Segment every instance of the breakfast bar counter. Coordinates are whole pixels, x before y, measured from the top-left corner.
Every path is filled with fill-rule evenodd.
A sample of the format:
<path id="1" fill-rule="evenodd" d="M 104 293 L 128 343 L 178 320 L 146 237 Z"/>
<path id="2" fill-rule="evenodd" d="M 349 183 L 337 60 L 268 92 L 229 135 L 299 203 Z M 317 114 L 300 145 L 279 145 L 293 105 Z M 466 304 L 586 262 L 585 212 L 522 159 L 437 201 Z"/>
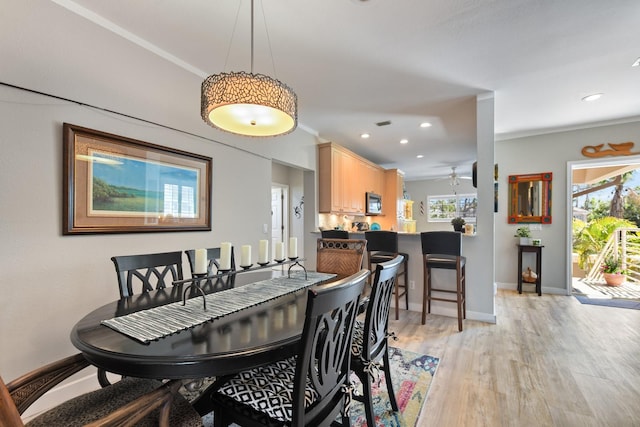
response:
<path id="1" fill-rule="evenodd" d="M 399 244 L 399 252 L 407 253 L 409 255 L 408 266 L 408 273 L 407 282 L 409 286 L 409 311 L 422 312 L 423 274 L 423 259 L 421 243 L 420 232 L 398 232 Z M 437 282 L 443 282 L 437 286 L 447 288 L 447 284 L 455 285 L 455 271 L 438 270 L 434 270 L 432 279 Z M 434 301 L 432 304 L 432 313 L 447 315 L 456 316 L 455 305 Z M 365 231 L 349 231 L 349 239 L 365 239 Z M 462 255 L 465 256 L 465 241 L 470 238 L 474 238 L 475 234 L 468 234 L 462 233 Z M 365 254 L 364 264 L 365 268 L 369 264 Z M 311 233 L 320 238 L 320 231 Z M 405 309 L 404 304 L 401 304 L 400 308 Z M 392 299 L 392 307 L 394 303 Z"/>

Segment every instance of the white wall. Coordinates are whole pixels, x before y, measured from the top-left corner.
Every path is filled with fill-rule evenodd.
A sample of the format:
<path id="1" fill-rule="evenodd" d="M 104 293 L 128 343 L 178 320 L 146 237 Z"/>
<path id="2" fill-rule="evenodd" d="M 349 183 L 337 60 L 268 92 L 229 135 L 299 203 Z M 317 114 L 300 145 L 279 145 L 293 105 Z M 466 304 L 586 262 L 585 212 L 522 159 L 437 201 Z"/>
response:
<path id="1" fill-rule="evenodd" d="M 15 89 L 0 86 L 0 237 L 0 269 L 2 276 L 0 283 L 0 372 L 6 381 L 46 363 L 76 352 L 69 339 L 71 328 L 83 315 L 119 296 L 114 267 L 109 257 L 117 255 L 159 252 L 218 246 L 221 241 L 257 246 L 260 239 L 267 238 L 263 233 L 262 224 L 270 224 L 271 158 L 161 127 Z M 213 157 L 212 232 L 176 232 L 62 236 L 62 126 L 64 122 Z M 315 137 L 299 130 L 281 140 L 287 148 L 287 162 L 298 167 L 315 169 Z M 302 189 L 302 171 L 291 181 L 298 197 Z M 247 139 L 264 149 L 264 144 L 278 144 L 276 138 L 267 141 Z M 301 164 L 292 162 L 297 151 Z M 190 271 L 185 257 L 185 276 Z"/>
<path id="2" fill-rule="evenodd" d="M 428 208 L 427 197 L 431 196 L 446 195 L 454 194 L 454 190 L 450 184 L 448 179 L 438 179 L 436 180 L 431 180 L 409 181 L 405 182 L 405 187 L 414 202 L 413 207 L 413 219 L 416 220 L 416 229 L 418 232 L 427 231 L 438 231 L 442 230 L 449 231 L 453 230 L 453 227 L 449 221 L 443 222 L 428 222 Z M 459 186 L 455 188 L 456 194 L 472 194 L 477 193 L 477 189 L 473 187 L 472 180 L 462 179 Z M 420 215 L 420 203 L 422 202 L 424 206 L 424 213 Z"/>
<path id="3" fill-rule="evenodd" d="M 613 143 L 632 141 L 636 144 L 633 152 L 640 152 L 640 121 L 624 124 L 604 126 L 500 141 L 496 143 L 496 160 L 499 165 L 499 211 L 496 217 L 496 280 L 501 287 L 514 288 L 517 278 L 517 258 L 516 241 L 513 236 L 518 225 L 507 224 L 508 182 L 509 175 L 549 172 L 553 172 L 552 191 L 552 225 L 542 225 L 540 231 L 533 231 L 533 236 L 541 238 L 544 246 L 542 253 L 542 292 L 565 294 L 567 287 L 567 271 L 568 265 L 567 252 L 571 231 L 567 225 L 567 211 L 568 201 L 566 167 L 568 162 L 589 159 L 581 154 L 581 149 L 586 146 L 602 144 Z"/>
<path id="4" fill-rule="evenodd" d="M 462 250 L 467 259 L 466 278 L 467 318 L 492 323 L 496 322 L 494 296 L 495 281 L 494 276 L 494 206 L 493 202 L 494 128 L 494 99 L 492 94 L 478 96 L 476 109 L 477 123 L 478 189 L 473 188 L 471 180 L 463 180 L 456 192 L 461 193 L 478 193 L 477 232 L 474 237 L 464 237 Z M 427 195 L 451 194 L 451 187 L 446 180 L 437 181 L 424 180 L 406 182 L 405 187 L 414 201 L 413 214 L 418 232 L 437 230 L 452 230 L 451 223 L 427 223 Z M 456 315 L 454 305 L 447 303 L 434 305 L 439 310 L 431 310 L 437 314 Z M 414 279 L 418 284 L 422 279 L 421 263 L 410 259 Z M 412 243 L 415 253 L 421 253 L 419 238 Z M 420 201 L 425 204 L 424 215 L 420 215 Z M 422 295 L 422 290 L 417 288 L 415 296 Z"/>

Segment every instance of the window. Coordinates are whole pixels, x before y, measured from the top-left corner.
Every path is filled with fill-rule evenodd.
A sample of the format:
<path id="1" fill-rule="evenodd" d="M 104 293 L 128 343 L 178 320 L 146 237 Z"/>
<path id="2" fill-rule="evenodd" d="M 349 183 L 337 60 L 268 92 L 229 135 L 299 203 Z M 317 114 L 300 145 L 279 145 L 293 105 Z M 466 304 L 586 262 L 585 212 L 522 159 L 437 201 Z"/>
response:
<path id="1" fill-rule="evenodd" d="M 469 223 L 476 223 L 477 198 L 477 194 L 460 194 L 458 195 L 439 195 L 427 197 L 428 209 L 428 222 L 449 222 L 454 218 L 459 216 L 463 218 Z"/>

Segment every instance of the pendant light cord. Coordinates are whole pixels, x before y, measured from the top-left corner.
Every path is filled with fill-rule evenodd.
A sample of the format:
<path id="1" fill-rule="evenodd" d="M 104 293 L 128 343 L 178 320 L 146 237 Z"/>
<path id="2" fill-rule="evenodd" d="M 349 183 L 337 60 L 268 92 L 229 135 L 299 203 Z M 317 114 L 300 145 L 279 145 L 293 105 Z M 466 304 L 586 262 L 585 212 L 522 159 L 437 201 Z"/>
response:
<path id="1" fill-rule="evenodd" d="M 251 74 L 253 74 L 254 68 L 254 0 L 251 0 Z"/>

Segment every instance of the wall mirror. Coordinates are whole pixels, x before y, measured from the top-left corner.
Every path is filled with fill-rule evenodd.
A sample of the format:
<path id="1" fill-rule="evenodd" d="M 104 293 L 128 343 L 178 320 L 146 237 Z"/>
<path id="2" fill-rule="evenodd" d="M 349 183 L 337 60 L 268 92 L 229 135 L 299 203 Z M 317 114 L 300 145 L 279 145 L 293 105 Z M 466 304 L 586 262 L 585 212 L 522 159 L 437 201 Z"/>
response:
<path id="1" fill-rule="evenodd" d="M 536 223 L 551 224 L 551 194 L 552 172 L 545 173 L 521 175 L 509 175 L 509 202 L 508 223 Z"/>

